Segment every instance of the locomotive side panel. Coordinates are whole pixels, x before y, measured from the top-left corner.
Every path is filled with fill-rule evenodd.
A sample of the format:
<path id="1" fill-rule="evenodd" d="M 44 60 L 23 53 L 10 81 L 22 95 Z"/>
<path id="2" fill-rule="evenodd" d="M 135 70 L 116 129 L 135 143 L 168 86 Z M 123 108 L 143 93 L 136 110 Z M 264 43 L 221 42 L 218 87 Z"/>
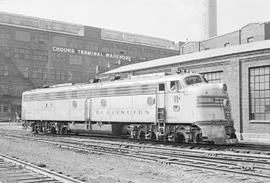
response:
<path id="1" fill-rule="evenodd" d="M 47 106 L 46 105 L 44 101 L 33 101 L 31 102 L 26 102 L 24 103 L 22 108 L 24 115 L 23 121 L 24 120 L 44 120 L 44 117 L 46 117 L 46 114 L 49 113 L 50 113 L 51 116 L 49 117 L 53 118 L 55 115 L 55 110 L 53 110 L 51 106 L 46 108 L 43 106 Z"/>
<path id="2" fill-rule="evenodd" d="M 194 123 L 196 119 L 196 107 L 194 99 L 195 98 L 191 95 L 186 94 L 188 93 L 183 93 L 179 92 L 181 93 L 168 93 L 167 100 L 167 119 L 169 123 Z"/>
<path id="3" fill-rule="evenodd" d="M 150 123 L 154 123 L 156 120 L 156 96 L 154 95 L 138 95 L 133 97 L 133 121 L 136 122 L 140 122 L 144 123 L 145 122 Z"/>
<path id="4" fill-rule="evenodd" d="M 111 117 L 111 121 L 116 122 L 132 122 L 133 120 L 133 116 L 131 110 L 132 112 L 133 102 L 133 96 L 124 96 L 120 97 L 121 96 L 117 97 L 112 97 L 110 98 L 111 106 L 111 114 L 110 112 Z"/>
<path id="5" fill-rule="evenodd" d="M 25 120 L 43 120 L 44 114 L 42 114 L 46 112 L 47 111 L 42 112 L 42 106 L 40 101 L 34 101 L 30 102 L 22 102 L 22 112 L 23 114 L 22 119 Z M 51 116 L 53 119 L 54 115 L 54 110 L 51 110 Z"/>
<path id="6" fill-rule="evenodd" d="M 24 120 L 42 120 L 47 121 L 45 120 L 52 121 L 84 121 L 85 119 L 85 100 L 81 99 L 76 99 L 78 100 L 54 100 L 42 101 L 24 102 L 22 107 L 24 115 Z"/>
<path id="7" fill-rule="evenodd" d="M 90 119 L 93 121 L 109 122 L 107 121 L 116 122 L 133 122 L 137 123 L 141 122 L 146 123 L 154 123 L 156 119 L 156 108 L 155 101 L 156 103 L 155 95 L 138 95 L 136 96 L 124 96 L 110 97 L 92 98 L 91 111 L 91 115 Z"/>
<path id="8" fill-rule="evenodd" d="M 85 121 L 86 119 L 87 108 L 86 105 L 86 101 L 83 97 L 83 99 L 80 99 L 66 100 L 66 102 L 62 104 L 65 105 L 67 105 L 66 109 L 68 109 L 63 113 L 62 114 L 61 118 L 65 119 L 67 121 Z M 59 106 L 59 110 L 61 110 L 62 106 L 60 104 Z"/>
<path id="9" fill-rule="evenodd" d="M 104 122 L 111 121 L 111 102 L 109 97 L 103 97 L 99 98 L 99 97 L 97 98 L 91 98 L 91 102 L 89 111 L 90 113 L 90 120 L 93 121 Z"/>

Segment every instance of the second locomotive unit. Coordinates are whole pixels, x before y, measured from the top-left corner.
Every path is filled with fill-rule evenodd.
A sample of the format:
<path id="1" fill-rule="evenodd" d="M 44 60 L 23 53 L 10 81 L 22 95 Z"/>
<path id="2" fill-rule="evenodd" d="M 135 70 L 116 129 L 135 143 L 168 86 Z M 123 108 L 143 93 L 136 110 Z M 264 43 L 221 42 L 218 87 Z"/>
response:
<path id="1" fill-rule="evenodd" d="M 208 83 L 200 74 L 183 72 L 179 74 L 167 75 L 165 73 L 136 76 L 127 79 L 86 84 L 70 84 L 54 86 L 27 91 L 23 93 L 22 100 L 22 120 L 32 123 L 33 131 L 39 132 L 56 133 L 103 133 L 115 135 L 125 135 L 131 138 L 173 141 L 176 142 L 191 142 L 198 143 L 202 142 L 220 144 L 236 143 L 237 141 L 233 124 L 226 84 L 220 84 Z"/>

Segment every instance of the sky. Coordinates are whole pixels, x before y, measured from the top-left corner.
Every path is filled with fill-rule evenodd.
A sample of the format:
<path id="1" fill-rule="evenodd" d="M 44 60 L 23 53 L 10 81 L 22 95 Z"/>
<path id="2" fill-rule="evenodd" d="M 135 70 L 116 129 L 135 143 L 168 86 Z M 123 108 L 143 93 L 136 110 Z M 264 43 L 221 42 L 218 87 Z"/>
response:
<path id="1" fill-rule="evenodd" d="M 72 23 L 92 26 L 102 28 L 132 33 L 161 38 L 176 42 L 181 41 L 193 41 L 200 40 L 201 14 L 201 0 L 0 0 L 0 11 L 56 20 Z M 218 35 L 234 31 L 239 29 L 249 23 L 270 21 L 270 0 L 217 0 L 217 7 Z"/>

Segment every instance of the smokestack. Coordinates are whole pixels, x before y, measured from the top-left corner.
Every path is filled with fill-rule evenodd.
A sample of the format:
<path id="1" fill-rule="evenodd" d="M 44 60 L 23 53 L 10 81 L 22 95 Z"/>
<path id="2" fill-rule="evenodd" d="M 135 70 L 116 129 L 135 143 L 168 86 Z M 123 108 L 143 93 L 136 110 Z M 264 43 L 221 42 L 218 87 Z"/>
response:
<path id="1" fill-rule="evenodd" d="M 202 40 L 207 39 L 211 37 L 213 37 L 217 35 L 217 5 L 216 0 L 202 0 L 202 33 L 201 38 Z"/>

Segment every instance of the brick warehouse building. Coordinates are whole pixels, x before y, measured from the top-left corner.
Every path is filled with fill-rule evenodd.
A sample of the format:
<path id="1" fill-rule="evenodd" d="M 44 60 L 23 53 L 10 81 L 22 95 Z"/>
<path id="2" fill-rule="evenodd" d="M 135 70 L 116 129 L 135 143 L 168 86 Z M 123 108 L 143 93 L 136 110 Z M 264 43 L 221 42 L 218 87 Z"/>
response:
<path id="1" fill-rule="evenodd" d="M 87 82 L 90 78 L 95 78 L 96 74 L 102 72 L 125 65 L 179 54 L 179 43 L 175 44 L 171 41 L 163 39 L 103 29 L 99 28 L 68 23 L 31 17 L 7 13 L 0 12 L 0 109 L 0 120 L 4 120 L 14 118 L 15 112 L 20 113 L 21 95 L 23 91 L 38 87 L 44 85 L 48 85 L 60 83 L 81 82 Z"/>
<path id="2" fill-rule="evenodd" d="M 180 46 L 180 54 L 185 54 L 212 49 L 237 45 L 243 44 L 270 39 L 270 24 L 269 22 L 266 22 L 262 23 L 251 23 L 245 26 L 244 25 L 241 29 L 222 35 L 213 37 L 209 39 L 200 41 L 191 41 L 184 44 Z"/>
<path id="3" fill-rule="evenodd" d="M 161 72 L 174 72 L 179 68 L 197 72 L 202 74 L 211 82 L 223 82 L 227 83 L 232 111 L 232 115 L 237 133 L 239 139 L 250 140 L 270 141 L 270 40 L 265 40 L 251 43 L 238 45 L 222 48 L 213 49 L 176 56 L 146 62 L 124 66 L 110 71 L 105 74 L 110 75 L 119 75 L 122 77 L 126 77 L 129 75 L 137 75 Z"/>

